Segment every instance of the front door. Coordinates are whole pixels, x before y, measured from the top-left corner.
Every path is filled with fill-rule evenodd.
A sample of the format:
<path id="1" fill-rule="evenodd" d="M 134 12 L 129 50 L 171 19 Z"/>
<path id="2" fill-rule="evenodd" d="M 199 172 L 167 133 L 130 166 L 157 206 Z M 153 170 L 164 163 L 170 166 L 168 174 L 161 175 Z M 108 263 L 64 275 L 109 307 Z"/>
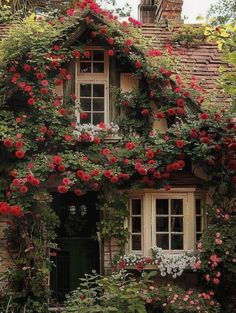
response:
<path id="1" fill-rule="evenodd" d="M 52 205 L 60 220 L 60 225 L 58 229 L 58 237 L 57 241 L 59 249 L 57 255 L 54 259 L 55 268 L 52 270 L 51 279 L 51 288 L 54 294 L 54 296 L 59 302 L 65 298 L 65 294 L 77 288 L 79 284 L 79 278 L 83 277 L 85 273 L 90 273 L 94 269 L 99 273 L 99 246 L 96 237 L 97 223 L 99 220 L 99 212 L 96 207 L 97 201 L 97 194 L 94 192 L 89 192 L 83 196 L 77 197 L 72 191 L 66 194 L 52 193 L 53 201 Z"/>

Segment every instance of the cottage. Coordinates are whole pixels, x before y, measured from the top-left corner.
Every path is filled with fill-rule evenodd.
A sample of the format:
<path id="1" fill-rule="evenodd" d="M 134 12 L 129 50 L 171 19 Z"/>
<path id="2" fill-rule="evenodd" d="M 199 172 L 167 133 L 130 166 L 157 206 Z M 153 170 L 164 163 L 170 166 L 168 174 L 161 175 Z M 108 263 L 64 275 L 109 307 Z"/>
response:
<path id="1" fill-rule="evenodd" d="M 16 170 L 11 168 L 9 187 L 10 206 L 19 198 L 19 205 L 24 206 L 24 202 L 35 206 L 34 218 L 46 221 L 39 226 L 39 232 L 50 231 L 50 225 L 45 226 L 51 217 L 44 215 L 48 204 L 60 222 L 56 229 L 58 247 L 54 246 L 50 255 L 56 266 L 52 270 L 48 283 L 56 298 L 61 301 L 67 293 L 78 286 L 78 278 L 94 269 L 103 274 L 109 274 L 114 266 L 113 261 L 121 252 L 121 243 L 123 243 L 123 254 L 150 257 L 154 246 L 161 248 L 166 253 L 177 255 L 187 251 L 196 251 L 196 245 L 207 226 L 207 219 L 203 205 L 213 203 L 206 182 L 218 180 L 204 166 L 214 166 L 217 158 L 208 151 L 208 143 L 218 144 L 213 128 L 208 132 L 209 126 L 194 128 L 200 120 L 207 120 L 208 116 L 199 105 L 211 94 L 209 105 L 215 106 L 224 99 L 226 103 L 231 101 L 218 89 L 217 82 L 219 75 L 218 68 L 222 62 L 216 46 L 203 40 L 194 45 L 173 47 L 173 35 L 180 30 L 183 24 L 181 17 L 183 0 L 162 0 L 157 3 L 153 1 L 141 1 L 139 8 L 139 18 L 143 24 L 131 19 L 134 29 L 125 23 L 119 29 L 115 19 L 95 5 L 86 11 L 80 4 L 77 9 L 83 11 L 76 16 L 73 8 L 66 12 L 73 23 L 61 19 L 64 29 L 59 38 L 50 37 L 50 51 L 42 50 L 33 63 L 38 51 L 22 51 L 22 57 L 15 55 L 20 65 L 11 61 L 9 85 L 5 90 L 7 111 L 11 108 L 17 121 L 14 140 L 12 130 L 4 130 L 3 145 L 7 151 L 3 155 L 3 163 L 14 154 L 17 160 L 23 160 Z M 30 214 L 26 228 L 22 225 L 16 231 L 30 242 L 23 244 L 27 257 L 20 264 L 16 262 L 17 248 L 12 247 L 9 240 L 2 240 L 0 246 L 1 268 L 3 274 L 8 267 L 23 266 L 24 270 L 34 272 L 35 263 L 38 257 L 32 254 L 30 262 L 26 259 L 39 243 L 29 236 L 29 226 L 34 220 Z M 193 123 L 186 131 L 173 126 L 183 121 L 189 126 L 185 113 Z M 195 276 L 183 276 L 183 283 L 190 286 L 198 283 Z M 196 138 L 200 138 L 202 156 L 195 155 L 190 159 L 191 149 L 197 151 L 199 143 Z M 2 238 L 6 216 L 0 211 Z M 180 61 L 174 65 L 174 73 L 170 69 L 177 54 Z M 188 147 L 187 131 L 193 140 L 192 147 Z M 36 124 L 26 131 L 25 121 Z M 38 248 L 42 255 L 49 253 L 47 243 L 44 251 Z M 183 72 L 187 78 L 184 82 L 180 76 Z M 31 199 L 25 200 L 26 194 L 31 193 Z M 26 206 L 24 210 L 26 215 L 31 211 Z M 14 103 L 19 103 L 19 109 L 13 108 Z M 178 131 L 187 137 L 178 137 Z M 45 25 L 45 32 L 51 32 Z M 190 88 L 195 96 L 189 94 Z M 31 46 L 36 47 L 34 40 Z"/>

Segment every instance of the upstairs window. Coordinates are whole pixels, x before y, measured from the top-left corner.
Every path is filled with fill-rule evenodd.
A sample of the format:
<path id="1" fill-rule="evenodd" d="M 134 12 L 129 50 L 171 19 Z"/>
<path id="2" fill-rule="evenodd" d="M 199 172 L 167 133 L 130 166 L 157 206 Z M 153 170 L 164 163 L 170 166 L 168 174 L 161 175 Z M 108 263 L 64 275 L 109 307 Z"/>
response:
<path id="1" fill-rule="evenodd" d="M 76 91 L 78 102 L 78 109 L 83 111 L 85 118 L 80 120 L 78 117 L 78 123 L 98 125 L 101 121 L 102 122 L 108 123 L 109 109 L 109 66 L 108 57 L 105 51 L 101 49 L 97 49 L 93 48 L 93 50 L 87 50 L 86 57 L 82 58 L 77 64 L 76 85 Z"/>

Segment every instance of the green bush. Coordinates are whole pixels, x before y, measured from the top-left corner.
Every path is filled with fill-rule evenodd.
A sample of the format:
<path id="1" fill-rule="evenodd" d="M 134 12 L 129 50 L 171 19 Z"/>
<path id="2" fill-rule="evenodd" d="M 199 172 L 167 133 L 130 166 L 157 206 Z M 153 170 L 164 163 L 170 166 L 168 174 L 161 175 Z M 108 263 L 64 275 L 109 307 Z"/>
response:
<path id="1" fill-rule="evenodd" d="M 212 292 L 207 293 L 194 290 L 190 290 L 186 291 L 179 287 L 173 286 L 156 287 L 150 279 L 157 274 L 157 272 L 143 273 L 141 278 L 137 279 L 124 271 L 105 277 L 99 276 L 95 272 L 91 275 L 86 275 L 81 281 L 80 287 L 67 296 L 64 308 L 62 313 L 110 313 L 114 312 L 121 313 L 171 313 L 218 313 L 220 309 L 218 303 L 213 299 L 214 293 Z"/>

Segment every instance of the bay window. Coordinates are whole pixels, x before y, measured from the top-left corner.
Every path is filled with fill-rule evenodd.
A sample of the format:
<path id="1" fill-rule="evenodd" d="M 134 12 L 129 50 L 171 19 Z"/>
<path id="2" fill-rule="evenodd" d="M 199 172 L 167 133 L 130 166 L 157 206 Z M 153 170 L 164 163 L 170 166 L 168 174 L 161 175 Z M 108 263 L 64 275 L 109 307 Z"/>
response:
<path id="1" fill-rule="evenodd" d="M 197 242 L 202 234 L 204 227 L 204 216 L 202 206 L 205 201 L 205 193 L 194 188 L 174 188 L 170 191 L 160 191 L 144 189 L 139 191 L 130 191 L 130 199 L 129 203 L 130 211 L 129 223 L 130 239 L 126 249 L 126 253 L 145 255 L 151 255 L 151 247 L 156 246 L 167 252 L 179 253 L 185 250 L 195 250 Z"/>

